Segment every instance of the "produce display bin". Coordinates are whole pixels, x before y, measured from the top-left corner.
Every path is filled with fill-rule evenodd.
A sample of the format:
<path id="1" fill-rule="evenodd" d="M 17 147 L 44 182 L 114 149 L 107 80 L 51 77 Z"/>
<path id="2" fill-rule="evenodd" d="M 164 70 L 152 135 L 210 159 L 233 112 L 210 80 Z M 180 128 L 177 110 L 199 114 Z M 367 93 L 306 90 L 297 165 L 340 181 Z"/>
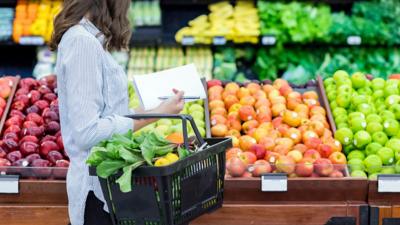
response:
<path id="1" fill-rule="evenodd" d="M 231 140 L 226 138 L 224 139 L 209 139 L 203 140 L 198 130 L 192 117 L 185 115 L 173 115 L 151 114 L 141 115 L 127 116 L 133 119 L 161 118 L 176 119 L 181 119 L 183 128 L 184 146 L 189 150 L 187 130 L 187 121 L 189 121 L 193 129 L 199 144 L 206 147 L 188 157 L 168 166 L 160 167 L 151 167 L 145 166 L 137 168 L 132 174 L 132 191 L 123 194 L 116 182 L 121 172 L 111 176 L 107 179 L 99 178 L 100 182 L 111 216 L 114 225 L 132 224 L 143 225 L 151 224 L 164 225 L 185 224 L 201 215 L 214 211 L 222 206 L 224 185 L 225 167 L 225 150 L 231 147 Z M 93 177 L 97 174 L 92 166 L 89 171 Z"/>
<path id="2" fill-rule="evenodd" d="M 378 185 L 379 181 L 375 180 L 369 180 L 368 197 L 368 202 L 370 206 L 370 225 L 395 225 L 400 224 L 400 188 L 397 192 L 387 193 L 380 192 Z"/>

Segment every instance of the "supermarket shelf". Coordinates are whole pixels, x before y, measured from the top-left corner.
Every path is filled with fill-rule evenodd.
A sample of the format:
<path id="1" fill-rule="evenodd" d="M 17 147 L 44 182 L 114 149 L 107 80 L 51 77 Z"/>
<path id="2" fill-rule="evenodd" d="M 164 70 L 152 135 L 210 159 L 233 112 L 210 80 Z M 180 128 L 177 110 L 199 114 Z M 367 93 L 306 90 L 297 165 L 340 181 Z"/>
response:
<path id="1" fill-rule="evenodd" d="M 207 5 L 212 3 L 216 3 L 222 0 L 161 0 L 161 4 L 168 5 Z M 305 2 L 323 3 L 330 4 L 351 4 L 358 1 L 364 1 L 362 0 L 302 0 Z M 290 2 L 294 0 L 292 0 L 280 0 L 283 2 Z M 257 2 L 257 0 L 247 0 L 250 2 Z M 232 0 L 229 2 L 234 3 L 238 1 Z"/>

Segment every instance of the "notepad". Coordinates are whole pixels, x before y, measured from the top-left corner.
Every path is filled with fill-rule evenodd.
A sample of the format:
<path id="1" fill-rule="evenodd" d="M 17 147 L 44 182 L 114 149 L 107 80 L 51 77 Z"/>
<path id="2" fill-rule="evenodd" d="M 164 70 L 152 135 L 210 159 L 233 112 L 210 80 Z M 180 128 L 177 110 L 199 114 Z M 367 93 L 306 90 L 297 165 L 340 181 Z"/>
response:
<path id="1" fill-rule="evenodd" d="M 183 91 L 185 96 L 197 96 L 201 99 L 206 99 L 206 92 L 201 80 L 200 76 L 194 64 L 187 65 L 150 74 L 141 76 L 134 76 L 133 83 L 142 106 L 146 110 L 150 110 L 156 108 L 162 101 L 159 97 L 166 96 L 173 96 L 174 94 L 172 90 L 175 89 Z M 197 101 L 194 99 L 188 99 L 184 102 Z"/>

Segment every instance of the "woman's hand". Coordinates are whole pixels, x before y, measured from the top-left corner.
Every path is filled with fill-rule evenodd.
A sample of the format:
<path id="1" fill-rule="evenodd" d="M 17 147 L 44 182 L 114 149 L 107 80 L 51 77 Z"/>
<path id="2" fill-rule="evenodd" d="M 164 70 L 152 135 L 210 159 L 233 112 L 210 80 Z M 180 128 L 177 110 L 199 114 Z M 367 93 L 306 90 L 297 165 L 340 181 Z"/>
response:
<path id="1" fill-rule="evenodd" d="M 179 91 L 175 89 L 173 89 L 173 91 L 175 94 L 176 95 L 163 102 L 157 107 L 155 111 L 158 113 L 165 114 L 178 114 L 183 110 L 184 104 L 185 103 L 183 98 L 184 94 L 184 92 L 183 91 Z"/>
<path id="2" fill-rule="evenodd" d="M 167 114 L 178 114 L 183 110 L 184 104 L 185 103 L 183 98 L 184 94 L 184 92 L 183 91 L 179 91 L 174 89 L 175 96 L 171 97 L 170 99 L 166 100 L 163 102 L 156 108 L 152 110 L 148 111 L 139 110 L 135 110 L 135 113 L 146 113 Z M 145 126 L 153 122 L 158 121 L 155 119 L 143 119 L 141 120 L 135 120 L 134 123 L 134 131 L 136 131 Z"/>

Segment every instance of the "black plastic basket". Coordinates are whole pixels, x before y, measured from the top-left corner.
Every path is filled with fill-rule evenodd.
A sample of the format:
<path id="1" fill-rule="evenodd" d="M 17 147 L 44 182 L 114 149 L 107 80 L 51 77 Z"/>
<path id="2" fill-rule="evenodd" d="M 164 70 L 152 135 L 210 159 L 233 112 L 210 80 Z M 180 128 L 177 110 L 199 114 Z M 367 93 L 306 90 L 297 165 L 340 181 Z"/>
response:
<path id="1" fill-rule="evenodd" d="M 140 167 L 133 172 L 132 179 L 132 191 L 127 193 L 121 192 L 119 185 L 115 182 L 121 174 L 121 172 L 106 179 L 99 178 L 102 190 L 108 206 L 112 220 L 114 225 L 171 225 L 186 224 L 192 220 L 206 213 L 212 212 L 222 206 L 224 185 L 225 167 L 225 150 L 232 146 L 231 139 L 224 138 L 218 139 L 203 139 L 197 129 L 191 116 L 184 115 L 166 115 L 150 114 L 146 115 L 142 115 L 128 116 L 134 119 L 165 118 L 182 119 L 185 146 L 188 146 L 187 125 L 187 120 L 191 123 L 198 142 L 201 144 L 208 143 L 204 149 L 193 154 L 186 158 L 168 166 L 162 167 Z M 96 168 L 90 167 L 90 174 L 96 176 Z"/>

